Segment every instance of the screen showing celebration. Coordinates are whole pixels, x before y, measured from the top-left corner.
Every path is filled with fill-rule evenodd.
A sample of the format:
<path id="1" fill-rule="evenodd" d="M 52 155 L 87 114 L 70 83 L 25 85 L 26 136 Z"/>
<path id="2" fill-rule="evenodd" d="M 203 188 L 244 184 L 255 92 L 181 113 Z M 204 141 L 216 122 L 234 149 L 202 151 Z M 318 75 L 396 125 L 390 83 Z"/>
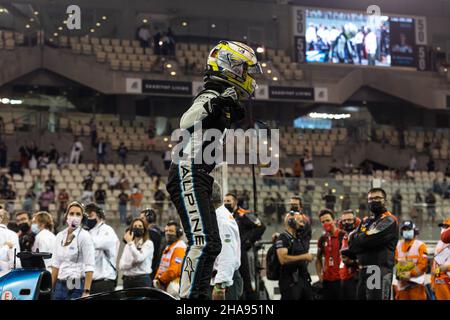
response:
<path id="1" fill-rule="evenodd" d="M 305 13 L 305 49 L 307 62 L 332 63 L 378 66 L 415 66 L 414 19 L 392 17 L 381 15 L 368 15 L 362 12 L 348 12 L 331 10 L 307 9 Z"/>

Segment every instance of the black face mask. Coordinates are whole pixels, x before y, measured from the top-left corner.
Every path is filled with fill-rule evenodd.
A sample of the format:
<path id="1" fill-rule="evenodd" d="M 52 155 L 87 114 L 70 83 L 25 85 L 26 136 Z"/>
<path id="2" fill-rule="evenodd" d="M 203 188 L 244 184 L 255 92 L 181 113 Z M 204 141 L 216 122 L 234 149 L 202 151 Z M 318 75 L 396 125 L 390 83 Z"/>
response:
<path id="1" fill-rule="evenodd" d="M 354 228 L 354 223 L 343 223 L 342 225 L 343 229 L 347 232 L 349 232 L 353 231 L 355 227 Z"/>
<path id="2" fill-rule="evenodd" d="M 144 234 L 144 230 L 141 228 L 133 228 L 132 231 L 135 237 L 142 237 Z"/>
<path id="3" fill-rule="evenodd" d="M 225 203 L 224 205 L 227 210 L 231 213 L 232 213 L 234 212 L 232 204 L 228 203 Z"/>
<path id="4" fill-rule="evenodd" d="M 300 207 L 296 205 L 291 205 L 290 211 L 296 212 L 300 212 Z"/>
<path id="5" fill-rule="evenodd" d="M 31 227 L 30 226 L 28 223 L 22 223 L 18 225 L 19 229 L 22 233 L 28 233 Z"/>
<path id="6" fill-rule="evenodd" d="M 96 225 L 97 223 L 97 219 L 87 219 L 86 226 L 88 229 L 89 230 L 93 229 Z"/>
<path id="7" fill-rule="evenodd" d="M 369 207 L 370 211 L 374 213 L 376 216 L 380 215 L 385 212 L 386 212 L 386 208 L 385 208 L 383 203 L 380 201 L 373 201 L 369 203 Z"/>
<path id="8" fill-rule="evenodd" d="M 174 243 L 177 239 L 176 235 L 168 234 L 165 236 L 167 244 L 172 245 L 170 244 Z"/>

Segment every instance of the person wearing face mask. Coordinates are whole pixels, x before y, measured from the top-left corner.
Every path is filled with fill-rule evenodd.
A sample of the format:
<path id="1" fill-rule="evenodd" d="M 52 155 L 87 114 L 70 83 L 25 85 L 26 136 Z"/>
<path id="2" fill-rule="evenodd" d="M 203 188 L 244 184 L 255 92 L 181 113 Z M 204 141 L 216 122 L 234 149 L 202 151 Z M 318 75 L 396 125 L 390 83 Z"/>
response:
<path id="1" fill-rule="evenodd" d="M 389 300 L 391 296 L 391 288 L 393 277 L 392 271 L 395 263 L 395 250 L 399 236 L 399 230 L 397 218 L 386 209 L 386 192 L 380 188 L 373 188 L 368 193 L 368 206 L 371 212 L 370 216 L 365 218 L 355 231 L 349 235 L 349 252 L 356 256 L 360 267 L 358 279 L 358 287 L 357 294 L 358 300 Z M 374 267 L 379 277 L 375 283 L 379 283 L 381 286 L 368 286 L 368 282 L 373 281 L 374 271 Z"/>
<path id="2" fill-rule="evenodd" d="M 341 285 L 340 268 L 341 259 L 340 252 L 342 245 L 343 239 L 345 235 L 345 231 L 338 229 L 335 220 L 333 211 L 329 209 L 324 209 L 319 212 L 319 218 L 325 232 L 319 237 L 317 245 L 317 250 L 316 270 L 322 285 L 322 294 L 324 300 L 340 300 Z"/>
<path id="3" fill-rule="evenodd" d="M 310 217 L 303 212 L 304 207 L 303 204 L 302 199 L 298 196 L 292 196 L 290 200 L 290 211 L 295 212 L 297 212 L 302 215 L 303 219 L 305 222 L 305 228 L 303 229 L 304 235 L 306 242 L 309 245 L 310 241 L 312 237 L 312 232 L 311 221 Z M 309 246 L 308 248 L 309 251 Z"/>
<path id="4" fill-rule="evenodd" d="M 248 253 L 252 249 L 255 242 L 261 239 L 262 236 L 266 229 L 266 227 L 258 217 L 257 214 L 245 209 L 239 207 L 237 203 L 237 199 L 236 195 L 232 193 L 227 193 L 224 198 L 224 206 L 233 216 L 238 224 L 241 242 L 241 265 L 239 270 L 241 274 L 244 284 L 244 292 L 242 298 L 244 300 L 256 300 L 257 298 L 256 289 L 252 283 L 252 278 Z"/>
<path id="5" fill-rule="evenodd" d="M 211 200 L 213 205 L 216 210 L 216 215 L 222 247 L 221 251 L 215 261 L 213 271 L 213 276 L 211 280 L 211 285 L 213 286 L 212 295 L 212 300 L 238 300 L 241 296 L 243 292 L 243 281 L 239 271 L 241 260 L 241 243 L 238 225 L 230 211 L 226 209 L 222 202 L 222 193 L 220 185 L 215 181 L 213 185 Z"/>
<path id="6" fill-rule="evenodd" d="M 52 216 L 48 212 L 42 211 L 35 214 L 32 219 L 31 231 L 35 236 L 35 241 L 32 247 L 32 252 L 46 252 L 54 254 L 55 247 L 56 243 L 56 235 L 52 232 L 54 227 L 53 220 Z M 47 269 L 50 273 L 52 270 L 51 266 L 52 264 L 52 259 L 45 259 L 44 262 Z"/>
<path id="7" fill-rule="evenodd" d="M 5 209 L 0 209 L 0 272 L 9 271 L 14 265 L 14 252 L 19 253 L 20 251 L 19 239 L 17 234 L 13 231 L 7 228 L 9 218 L 9 214 Z M 20 259 L 16 259 L 17 263 L 20 268 Z"/>
<path id="8" fill-rule="evenodd" d="M 311 278 L 307 267 L 309 262 L 313 261 L 313 255 L 308 253 L 306 241 L 300 237 L 297 236 L 301 230 L 305 227 L 305 222 L 300 214 L 291 212 L 286 214 L 284 219 L 285 229 L 277 238 L 275 242 L 276 253 L 280 264 L 279 287 L 281 295 L 281 300 L 313 300 L 313 291 L 311 285 Z"/>
<path id="9" fill-rule="evenodd" d="M 54 255 L 52 261 L 52 274 L 53 300 L 64 300 L 75 299 L 88 296 L 90 292 L 93 274 L 95 267 L 95 251 L 92 238 L 88 231 L 84 230 L 83 225 L 87 221 L 84 205 L 77 201 L 73 201 L 68 205 L 65 216 L 65 220 L 68 227 L 57 234 Z"/>
<path id="10" fill-rule="evenodd" d="M 165 225 L 165 238 L 167 245 L 164 250 L 162 255 L 161 260 L 154 279 L 153 282 L 154 287 L 167 291 L 168 287 L 171 282 L 175 281 L 179 288 L 179 280 L 181 276 L 181 268 L 186 252 L 187 244 L 181 239 L 183 232 L 178 222 L 171 220 Z"/>
<path id="11" fill-rule="evenodd" d="M 431 285 L 437 300 L 450 300 L 450 243 L 442 240 L 442 235 L 448 234 L 448 230 L 450 230 L 450 219 L 447 219 L 438 225 L 441 229 L 441 238 L 438 242 L 435 249 L 433 262 L 431 272 Z"/>
<path id="12" fill-rule="evenodd" d="M 164 233 L 161 229 L 156 223 L 156 218 L 157 216 L 155 210 L 150 208 L 146 208 L 140 212 L 140 218 L 144 223 L 145 227 L 148 231 L 149 237 L 153 244 L 154 248 L 153 256 L 152 261 L 152 269 L 153 271 L 151 275 L 151 279 L 153 280 L 156 274 L 156 272 L 160 264 L 162 254 L 165 247 L 166 246 Z"/>
<path id="13" fill-rule="evenodd" d="M 348 251 L 348 242 L 349 234 L 358 227 L 361 221 L 355 214 L 353 210 L 344 210 L 341 215 L 339 225 L 339 229 L 346 231 L 343 240 L 342 238 L 341 255 L 341 262 L 339 271 L 341 280 L 341 291 L 340 296 L 341 300 L 356 300 L 356 294 L 358 279 L 358 264 L 356 260 L 356 256 L 352 256 Z"/>
<path id="14" fill-rule="evenodd" d="M 116 265 L 120 242 L 113 228 L 105 223 L 105 215 L 103 209 L 98 205 L 94 203 L 89 203 L 85 208 L 88 218 L 86 224 L 86 228 L 88 229 L 93 241 L 95 250 L 95 267 L 91 289 L 91 294 L 114 291 L 116 286 L 117 274 Z"/>
<path id="15" fill-rule="evenodd" d="M 418 234 L 418 230 L 412 220 L 405 220 L 400 227 L 402 239 L 398 243 L 395 251 L 396 267 L 396 276 L 397 280 L 395 300 L 426 300 L 427 296 L 425 286 L 425 276 L 428 264 L 427 251 L 426 244 L 416 238 Z"/>
<path id="16" fill-rule="evenodd" d="M 31 230 L 31 217 L 30 213 L 24 211 L 20 211 L 16 213 L 16 223 L 19 229 L 19 233 L 18 234 L 21 251 L 32 251 L 32 248 L 35 241 L 35 237 Z"/>
<path id="17" fill-rule="evenodd" d="M 152 260 L 154 248 L 153 244 L 149 237 L 148 233 L 143 220 L 138 217 L 131 222 L 130 230 L 126 231 L 124 238 L 126 244 L 119 263 L 119 267 L 123 274 L 123 289 L 142 287 L 151 287 L 151 280 L 150 275 L 152 272 Z"/>

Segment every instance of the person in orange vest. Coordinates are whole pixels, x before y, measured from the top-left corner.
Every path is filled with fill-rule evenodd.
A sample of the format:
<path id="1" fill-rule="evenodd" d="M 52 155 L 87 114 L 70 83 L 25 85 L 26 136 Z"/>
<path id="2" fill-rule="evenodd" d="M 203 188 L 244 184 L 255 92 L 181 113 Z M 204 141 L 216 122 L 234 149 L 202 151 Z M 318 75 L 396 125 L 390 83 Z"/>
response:
<path id="1" fill-rule="evenodd" d="M 346 232 L 342 241 L 341 251 L 341 260 L 339 272 L 341 281 L 341 287 L 340 300 L 356 300 L 356 295 L 358 280 L 358 264 L 356 260 L 356 256 L 352 255 L 348 252 L 348 244 L 349 234 L 356 229 L 360 225 L 361 221 L 357 216 L 356 218 L 354 211 L 349 209 L 342 212 L 339 222 L 339 229 L 340 229 Z"/>
<path id="2" fill-rule="evenodd" d="M 398 243 L 395 251 L 396 269 L 396 275 L 398 282 L 396 288 L 395 300 L 427 300 L 427 296 L 425 286 L 425 276 L 428 264 L 427 251 L 427 246 L 421 241 L 416 238 L 418 234 L 418 230 L 412 220 L 405 220 L 400 227 L 402 239 Z"/>
<path id="3" fill-rule="evenodd" d="M 181 238 L 183 234 L 183 230 L 177 221 L 170 220 L 165 227 L 165 236 L 167 245 L 163 252 L 161 259 L 160 264 L 153 282 L 154 287 L 164 290 L 172 294 L 177 294 L 179 285 L 179 279 L 181 276 L 181 270 L 183 261 L 185 257 L 187 245 L 185 243 Z M 174 284 L 174 288 L 169 288 L 170 283 Z"/>
<path id="4" fill-rule="evenodd" d="M 436 300 L 450 300 L 450 243 L 445 243 L 441 240 L 439 240 L 437 245 L 436 245 L 431 273 L 432 275 L 431 283 L 435 294 Z M 450 219 L 446 219 L 444 222 L 439 224 L 439 226 L 441 229 L 441 237 L 449 230 L 450 224 Z"/>
<path id="5" fill-rule="evenodd" d="M 447 223 L 447 227 L 446 228 L 442 227 L 440 227 L 444 229 L 441 232 L 441 237 L 440 239 L 443 243 L 448 244 L 450 243 L 450 229 Z M 449 218 L 448 220 L 450 220 Z"/>

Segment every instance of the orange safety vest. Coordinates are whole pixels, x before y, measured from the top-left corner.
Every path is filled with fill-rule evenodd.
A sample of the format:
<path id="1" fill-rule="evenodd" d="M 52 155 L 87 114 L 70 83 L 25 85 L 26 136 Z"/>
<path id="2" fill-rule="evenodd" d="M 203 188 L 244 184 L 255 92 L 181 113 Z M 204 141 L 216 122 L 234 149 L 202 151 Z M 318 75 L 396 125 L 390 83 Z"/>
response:
<path id="1" fill-rule="evenodd" d="M 421 240 L 414 239 L 412 244 L 407 252 L 405 252 L 402 250 L 405 240 L 400 240 L 397 245 L 397 260 L 400 262 L 404 262 L 408 261 L 412 262 L 417 266 L 419 258 L 420 258 L 419 253 L 419 248 L 424 244 Z M 425 273 L 420 276 L 416 277 L 412 277 L 407 281 L 399 280 L 397 287 L 398 290 L 406 290 L 408 282 L 413 282 L 422 285 L 425 283 Z"/>
<path id="2" fill-rule="evenodd" d="M 181 273 L 182 258 L 178 257 L 172 259 L 173 254 L 176 248 L 182 248 L 185 253 L 187 247 L 183 240 L 178 240 L 166 248 L 163 253 L 161 259 L 159 267 L 155 278 L 160 278 L 162 274 L 163 274 L 169 270 L 174 270 L 176 273 L 175 278 L 181 277 Z M 174 261 L 179 258 L 181 261 Z"/>

